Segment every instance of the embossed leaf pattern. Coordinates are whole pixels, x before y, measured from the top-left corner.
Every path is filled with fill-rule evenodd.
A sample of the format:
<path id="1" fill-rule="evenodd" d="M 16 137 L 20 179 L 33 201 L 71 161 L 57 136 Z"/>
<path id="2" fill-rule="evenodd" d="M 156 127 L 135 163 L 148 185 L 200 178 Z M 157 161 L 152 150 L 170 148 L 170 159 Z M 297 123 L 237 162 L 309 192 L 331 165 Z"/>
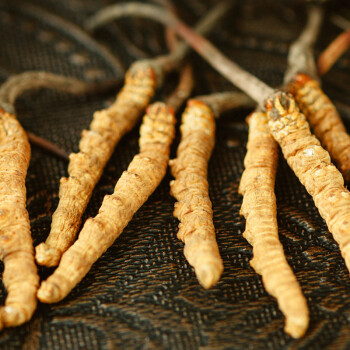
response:
<path id="1" fill-rule="evenodd" d="M 284 319 L 274 299 L 266 293 L 260 278 L 248 264 L 252 256 L 251 248 L 242 236 L 246 222 L 239 214 L 241 198 L 237 190 L 243 167 L 247 130 L 244 120 L 249 111 L 239 110 L 227 114 L 217 121 L 217 141 L 209 166 L 210 197 L 213 203 L 214 221 L 219 249 L 224 262 L 224 273 L 219 283 L 207 292 L 200 287 L 191 268 L 183 256 L 183 244 L 176 238 L 178 221 L 172 216 L 174 200 L 169 194 L 169 173 L 156 191 L 134 217 L 121 236 L 66 299 L 59 304 L 40 305 L 31 322 L 15 329 L 5 329 L 0 334 L 0 349 L 210 349 L 325 349 L 345 349 L 350 347 L 350 279 L 337 247 L 309 196 L 285 163 L 280 161 L 276 184 L 280 237 L 290 264 L 295 273 L 309 304 L 311 321 L 308 333 L 301 340 L 293 340 L 283 332 Z M 1 43 L 0 70 L 1 82 L 14 73 L 30 69 L 44 69 L 89 80 L 99 80 L 123 74 L 122 68 L 117 72 L 108 57 L 71 35 L 69 31 L 54 25 L 32 9 L 39 8 L 78 26 L 93 12 L 113 1 L 55 0 L 31 0 L 21 7 L 20 2 L 0 2 Z M 249 0 L 241 4 L 209 36 L 229 56 L 269 84 L 277 86 L 282 82 L 288 46 L 302 28 L 304 17 L 296 14 L 302 10 L 299 4 Z M 66 94 L 45 90 L 38 93 L 24 95 L 16 105 L 19 119 L 25 129 L 47 138 L 69 152 L 77 151 L 80 132 L 88 126 L 93 112 L 108 105 L 116 93 L 84 97 L 73 97 Z M 57 205 L 59 177 L 66 175 L 66 163 L 34 147 L 27 182 L 27 194 L 34 244 L 42 242 L 49 232 L 51 216 Z M 113 24 L 97 33 L 95 38 L 106 46 L 120 61 L 125 69 L 137 57 L 149 57 L 166 52 L 161 28 L 143 20 L 132 19 Z M 95 215 L 105 194 L 111 193 L 115 182 L 137 151 L 138 130 L 136 128 L 121 141 L 108 164 L 83 218 Z M 341 113 L 349 125 L 349 87 L 343 83 L 350 75 L 350 57 L 348 52 L 335 66 L 332 73 L 324 77 L 323 86 L 333 100 L 342 106 Z M 231 89 L 230 85 L 197 56 L 192 54 L 196 77 L 195 95 Z M 175 1 L 184 19 L 191 24 L 213 4 L 214 0 Z M 327 21 L 317 46 L 318 54 L 339 32 Z M 40 268 L 40 275 L 44 279 L 50 272 Z M 5 292 L 1 289 L 0 302 L 4 302 Z"/>

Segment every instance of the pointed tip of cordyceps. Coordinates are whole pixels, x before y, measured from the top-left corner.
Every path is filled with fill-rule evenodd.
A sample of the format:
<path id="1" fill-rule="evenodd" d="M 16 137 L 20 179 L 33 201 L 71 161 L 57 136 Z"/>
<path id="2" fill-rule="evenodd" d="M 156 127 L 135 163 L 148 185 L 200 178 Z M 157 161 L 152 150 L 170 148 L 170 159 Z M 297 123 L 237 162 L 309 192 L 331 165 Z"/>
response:
<path id="1" fill-rule="evenodd" d="M 28 317 L 26 317 L 26 313 L 23 309 L 22 307 L 14 305 L 9 305 L 2 308 L 1 311 L 0 329 L 4 328 L 3 327 L 3 326 L 8 327 L 13 327 L 21 325 L 27 321 L 28 321 Z"/>
<path id="2" fill-rule="evenodd" d="M 61 256 L 61 252 L 56 248 L 52 247 L 45 243 L 42 243 L 35 247 L 35 259 L 38 264 L 43 266 L 52 267 L 57 266 L 60 260 Z"/>
<path id="3" fill-rule="evenodd" d="M 219 280 L 220 279 L 223 268 L 221 264 L 220 265 L 214 262 L 211 263 L 209 262 L 196 267 L 195 266 L 195 271 L 197 278 L 199 282 L 205 289 L 209 289 L 216 284 Z"/>
<path id="4" fill-rule="evenodd" d="M 309 321 L 309 317 L 307 314 L 303 315 L 302 314 L 297 317 L 286 317 L 285 329 L 285 332 L 295 339 L 301 338 L 306 332 L 308 328 Z"/>
<path id="5" fill-rule="evenodd" d="M 41 285 L 37 292 L 37 297 L 41 302 L 46 303 L 52 303 L 59 302 L 61 299 L 59 286 L 53 283 L 47 281 L 43 281 Z"/>

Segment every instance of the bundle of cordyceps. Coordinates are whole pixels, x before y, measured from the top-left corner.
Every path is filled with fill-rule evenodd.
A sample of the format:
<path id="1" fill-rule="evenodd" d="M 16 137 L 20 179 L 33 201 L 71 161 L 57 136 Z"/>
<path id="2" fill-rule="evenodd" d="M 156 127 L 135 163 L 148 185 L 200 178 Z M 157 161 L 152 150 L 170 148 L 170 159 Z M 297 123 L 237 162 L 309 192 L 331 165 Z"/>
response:
<path id="1" fill-rule="evenodd" d="M 93 92 L 96 87 L 68 78 L 53 76 L 47 73 L 28 73 L 10 80 L 0 90 L 2 134 L 1 143 L 2 181 L 12 184 L 1 190 L 1 255 L 4 262 L 4 281 L 8 294 L 0 321 L 3 326 L 16 326 L 29 320 L 36 308 L 37 299 L 44 303 L 55 303 L 65 298 L 87 273 L 96 260 L 111 246 L 138 210 L 158 186 L 166 172 L 168 164 L 174 177 L 170 184 L 171 193 L 176 199 L 174 215 L 180 220 L 178 236 L 184 243 L 184 254 L 195 272 L 199 282 L 206 290 L 219 281 L 224 266 L 216 243 L 212 207 L 208 192 L 207 167 L 215 141 L 215 118 L 225 111 L 239 107 L 256 108 L 247 119 L 249 126 L 249 139 L 239 191 L 243 196 L 241 214 L 247 219 L 244 236 L 253 247 L 254 257 L 250 264 L 262 277 L 266 290 L 277 299 L 280 308 L 286 318 L 285 332 L 296 338 L 303 336 L 309 324 L 309 313 L 306 300 L 295 276 L 286 259 L 278 236 L 276 200 L 274 191 L 279 145 L 289 165 L 313 198 L 315 203 L 339 247 L 349 270 L 350 264 L 350 194 L 343 184 L 350 180 L 350 138 L 334 106 L 320 88 L 319 75 L 328 71 L 350 42 L 348 32 L 336 39 L 320 58 L 318 70 L 312 50 L 322 23 L 323 12 L 320 7 L 308 7 L 308 19 L 304 30 L 290 48 L 284 86 L 276 90 L 268 86 L 225 57 L 209 42 L 201 36 L 211 30 L 230 7 L 230 2 L 221 2 L 202 19 L 193 31 L 177 17 L 176 10 L 170 2 L 164 0 L 155 5 L 136 3 L 119 4 L 102 10 L 87 22 L 87 29 L 92 30 L 118 17 L 133 16 L 152 18 L 168 26 L 167 37 L 170 53 L 153 59 L 136 61 L 127 71 L 124 84 L 114 103 L 106 109 L 96 112 L 88 130 L 83 130 L 78 152 L 69 156 L 68 177 L 60 180 L 59 204 L 52 218 L 51 231 L 46 241 L 35 248 L 35 260 L 40 265 L 57 268 L 40 286 L 35 264 L 28 215 L 25 206 L 25 177 L 30 157 L 30 150 L 26 134 L 14 116 L 14 103 L 17 96 L 27 88 L 49 86 L 76 93 Z M 121 137 L 135 126 L 146 109 L 140 129 L 139 151 L 115 185 L 114 193 L 105 197 L 97 215 L 87 220 L 78 234 L 82 216 L 106 164 Z M 226 78 L 246 93 L 224 92 L 189 99 L 182 116 L 181 136 L 176 159 L 170 160 L 170 148 L 175 132 L 175 113 L 191 94 L 194 82 L 190 63 L 183 64 L 189 49 L 189 44 Z M 179 71 L 179 84 L 166 101 L 149 104 L 157 88 L 162 87 L 167 73 Z M 37 84 L 33 86 L 33 75 Z M 177 35 L 188 43 L 180 41 Z"/>

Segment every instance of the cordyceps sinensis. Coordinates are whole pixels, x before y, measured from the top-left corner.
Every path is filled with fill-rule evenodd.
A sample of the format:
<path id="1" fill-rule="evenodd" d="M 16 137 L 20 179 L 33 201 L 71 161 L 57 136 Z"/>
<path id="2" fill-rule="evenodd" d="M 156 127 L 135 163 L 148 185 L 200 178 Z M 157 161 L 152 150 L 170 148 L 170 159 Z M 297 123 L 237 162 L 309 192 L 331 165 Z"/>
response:
<path id="1" fill-rule="evenodd" d="M 212 204 L 209 197 L 209 185 L 207 179 L 207 172 L 208 164 L 215 142 L 215 121 L 214 116 L 218 116 L 224 111 L 238 107 L 254 107 L 253 101 L 244 94 L 235 92 L 227 92 L 194 98 L 189 101 L 182 116 L 181 131 L 181 140 L 177 152 L 177 157 L 169 162 L 174 179 L 170 184 L 172 194 L 176 199 L 174 214 L 180 221 L 178 234 L 178 238 L 184 242 L 184 254 L 189 263 L 193 267 L 199 282 L 206 290 L 218 282 L 223 270 L 223 264 L 216 241 L 213 220 Z"/>
<path id="2" fill-rule="evenodd" d="M 267 116 L 265 112 L 255 111 L 246 119 L 249 125 L 249 132 L 246 155 L 244 161 L 245 170 L 242 175 L 239 187 L 239 193 L 243 195 L 243 200 L 240 212 L 246 219 L 246 226 L 243 235 L 253 247 L 253 258 L 250 263 L 254 270 L 262 276 L 263 283 L 267 291 L 277 299 L 278 304 L 286 319 L 285 331 L 295 337 L 299 337 L 305 333 L 309 323 L 309 313 L 306 300 L 294 274 L 286 259 L 282 245 L 279 241 L 277 219 L 277 213 L 275 191 L 275 179 L 278 162 L 278 145 L 271 134 L 269 129 Z"/>
<path id="3" fill-rule="evenodd" d="M 169 72 L 178 68 L 188 51 L 188 46 L 182 43 L 177 49 L 168 55 L 149 60 L 139 61 L 133 64 L 126 74 L 124 86 L 117 96 L 116 100 L 109 108 L 94 113 L 93 119 L 89 130 L 83 131 L 78 153 L 70 155 L 70 162 L 68 168 L 69 177 L 61 178 L 59 194 L 60 200 L 52 219 L 51 231 L 46 241 L 36 247 L 36 260 L 39 265 L 52 266 L 57 265 L 63 253 L 70 247 L 74 240 L 81 223 L 81 219 L 92 193 L 93 189 L 98 181 L 107 162 L 120 138 L 135 126 L 154 94 L 157 87 L 161 86 L 164 75 Z M 200 32 L 205 33 L 210 30 L 226 11 L 228 4 L 220 3 L 205 16 L 195 28 Z"/>
<path id="4" fill-rule="evenodd" d="M 350 136 L 347 131 L 335 106 L 321 89 L 318 79 L 315 61 L 313 57 L 312 49 L 321 25 L 322 19 L 322 12 L 318 7 L 310 9 L 307 24 L 299 37 L 291 46 L 288 57 L 288 68 L 285 79 L 285 83 L 297 102 L 301 110 L 306 117 L 310 125 L 312 130 L 320 141 L 322 145 L 329 153 L 334 162 L 343 175 L 346 183 L 350 183 Z"/>
<path id="5" fill-rule="evenodd" d="M 36 292 L 39 285 L 39 278 L 34 260 L 33 247 L 31 238 L 29 217 L 26 207 L 26 195 L 25 180 L 30 158 L 30 146 L 25 132 L 14 115 L 0 108 L 0 171 L 1 175 L 0 204 L 0 257 L 4 264 L 3 281 L 8 294 L 5 303 L 5 307 L 0 310 L 0 326 L 17 326 L 27 321 L 32 317 L 37 305 Z"/>
<path id="6" fill-rule="evenodd" d="M 318 81 L 303 73 L 299 73 L 289 85 L 289 90 L 294 96 L 301 110 L 307 118 L 312 130 L 325 148 L 329 153 L 332 159 L 342 173 L 346 183 L 350 183 L 350 137 L 335 106 L 328 97 L 322 90 Z"/>
<path id="7" fill-rule="evenodd" d="M 311 132 L 305 117 L 299 110 L 293 97 L 283 92 L 279 92 L 267 100 L 266 106 L 268 111 L 270 131 L 281 147 L 285 158 L 292 169 L 314 200 L 315 204 L 333 236 L 338 243 L 347 267 L 350 271 L 350 193 L 344 186 L 344 180 L 341 174 L 331 162 L 329 154 L 320 144 L 318 140 Z"/>
<path id="8" fill-rule="evenodd" d="M 90 269 L 94 262 L 110 247 L 123 231 L 136 212 L 154 191 L 165 175 L 169 160 L 170 148 L 175 132 L 175 111 L 190 94 L 192 89 L 191 70 L 185 67 L 181 77 L 179 87 L 174 94 L 170 96 L 167 103 L 156 102 L 148 107 L 140 128 L 140 136 L 139 140 L 140 152 L 133 159 L 116 184 L 113 194 L 105 196 L 98 214 L 93 218 L 89 218 L 85 223 L 77 239 L 71 247 L 63 254 L 58 267 L 48 279 L 44 281 L 38 291 L 38 299 L 45 303 L 53 303 L 62 300 L 77 285 Z"/>
<path id="9" fill-rule="evenodd" d="M 218 281 L 223 270 L 223 265 L 215 237 L 215 229 L 213 223 L 212 205 L 208 194 L 207 167 L 215 141 L 215 123 L 213 113 L 204 103 L 194 100 L 190 100 L 182 116 L 181 133 L 182 137 L 177 152 L 177 158 L 170 161 L 171 170 L 175 179 L 170 183 L 171 193 L 178 201 L 175 205 L 174 214 L 180 221 L 178 236 L 185 244 L 184 251 L 185 257 L 194 269 L 199 282 L 205 288 L 210 288 Z"/>
<path id="10" fill-rule="evenodd" d="M 92 192 L 102 173 L 104 167 L 111 155 L 117 143 L 123 135 L 133 128 L 143 110 L 147 105 L 154 93 L 156 82 L 156 77 L 152 69 L 148 66 L 140 67 L 133 66 L 126 75 L 124 87 L 118 95 L 116 102 L 107 109 L 95 112 L 89 131 L 84 129 L 79 145 L 79 152 L 70 154 L 68 170 L 69 178 L 61 177 L 59 193 L 60 200 L 57 208 L 52 217 L 51 231 L 45 243 L 39 244 L 36 248 L 36 260 L 39 265 L 53 266 L 57 265 L 63 252 L 72 244 L 81 222 L 81 217 L 91 196 Z"/>
<path id="11" fill-rule="evenodd" d="M 300 112 L 292 95 L 286 93 L 282 91 L 277 92 L 230 60 L 225 56 L 207 40 L 193 31 L 184 23 L 174 16 L 164 12 L 157 15 L 170 26 L 215 69 L 222 75 L 256 101 L 264 110 L 266 105 L 270 131 L 281 147 L 284 155 L 293 170 L 312 196 L 321 215 L 325 220 L 331 233 L 338 243 L 348 269 L 350 270 L 350 193 L 344 186 L 342 175 L 330 161 L 329 154 L 319 144 L 318 140 L 311 134 L 309 126 L 304 115 Z M 303 336 L 302 332 L 291 333 L 290 328 L 284 328 L 290 335 L 297 338 Z M 284 142 L 283 137 L 288 135 L 288 142 Z M 299 162 L 294 161 L 296 154 Z M 290 148 L 294 148 L 294 152 L 289 152 Z"/>
<path id="12" fill-rule="evenodd" d="M 7 294 L 4 307 L 0 309 L 0 327 L 18 326 L 29 320 L 35 311 L 37 303 L 36 293 L 39 286 L 39 279 L 34 259 L 34 251 L 31 237 L 29 217 L 26 207 L 26 193 L 25 180 L 31 153 L 27 135 L 14 114 L 14 105 L 16 100 L 24 91 L 46 87 L 53 88 L 74 93 L 86 93 L 100 88 L 74 79 L 43 72 L 27 72 L 11 77 L 0 88 L 0 215 L 0 257 L 4 264 L 3 281 Z"/>

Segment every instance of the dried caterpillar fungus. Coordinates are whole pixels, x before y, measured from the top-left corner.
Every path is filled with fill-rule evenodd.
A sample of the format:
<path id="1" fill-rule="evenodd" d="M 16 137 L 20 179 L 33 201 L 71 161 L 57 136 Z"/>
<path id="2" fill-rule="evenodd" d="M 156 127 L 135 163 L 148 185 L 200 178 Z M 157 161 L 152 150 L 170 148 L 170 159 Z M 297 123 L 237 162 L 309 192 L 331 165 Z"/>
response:
<path id="1" fill-rule="evenodd" d="M 105 196 L 101 207 L 97 216 L 87 220 L 77 240 L 63 255 L 58 267 L 48 280 L 43 282 L 38 292 L 38 297 L 40 301 L 47 303 L 57 302 L 64 298 L 88 272 L 93 264 L 113 243 L 120 234 L 136 212 L 152 193 L 159 184 L 165 174 L 169 158 L 170 147 L 174 134 L 174 126 L 175 120 L 173 110 L 160 102 L 152 105 L 147 109 L 147 113 L 144 117 L 140 132 L 140 153 L 134 157 L 128 168 L 117 182 L 113 194 Z"/>
<path id="2" fill-rule="evenodd" d="M 61 178 L 59 194 L 60 200 L 52 219 L 51 231 L 46 241 L 36 247 L 36 260 L 40 265 L 53 266 L 57 265 L 63 252 L 72 244 L 81 223 L 81 218 L 91 196 L 92 192 L 102 173 L 103 169 L 111 155 L 117 143 L 124 134 L 134 127 L 149 102 L 155 91 L 156 77 L 153 71 L 150 67 L 142 65 L 133 65 L 126 74 L 125 85 L 118 95 L 116 101 L 107 109 L 95 112 L 89 131 L 84 129 L 79 146 L 79 153 L 71 154 L 68 170 L 69 178 Z"/>
<path id="3" fill-rule="evenodd" d="M 5 307 L 0 310 L 0 326 L 17 326 L 29 320 L 35 311 L 37 303 L 36 294 L 39 284 L 39 279 L 34 259 L 33 245 L 31 237 L 29 217 L 26 207 L 26 196 L 25 179 L 30 159 L 30 148 L 26 134 L 14 115 L 0 110 L 0 235 L 0 253 L 1 259 L 4 263 L 3 282 L 8 292 L 5 302 Z"/>
<path id="4" fill-rule="evenodd" d="M 285 158 L 292 169 L 313 199 L 323 219 L 325 220 L 329 230 L 338 244 L 348 270 L 350 270 L 350 192 L 345 189 L 342 175 L 331 162 L 329 153 L 320 146 L 320 142 L 311 134 L 310 129 L 305 117 L 298 109 L 293 98 L 289 95 L 283 92 L 279 92 L 269 99 L 266 105 L 268 112 L 270 130 L 273 136 L 280 145 Z"/>
<path id="5" fill-rule="evenodd" d="M 178 236 L 184 243 L 184 254 L 189 263 L 193 266 L 199 282 L 205 288 L 210 288 L 218 281 L 223 270 L 223 265 L 215 238 L 215 232 L 211 202 L 209 198 L 207 176 L 207 166 L 215 141 L 215 126 L 214 115 L 208 106 L 202 102 L 195 100 L 188 101 L 187 107 L 183 115 L 181 128 L 182 138 L 177 153 L 177 158 L 169 162 L 174 179 L 171 183 L 171 194 L 177 199 L 174 214 L 180 221 Z"/>
<path id="6" fill-rule="evenodd" d="M 294 96 L 303 114 L 306 116 L 313 131 L 322 144 L 327 150 L 340 171 L 343 175 L 346 183 L 350 182 L 350 136 L 347 132 L 345 127 L 334 105 L 321 89 L 318 82 L 310 78 L 304 74 L 298 74 L 288 87 L 290 91 Z"/>
<path id="7" fill-rule="evenodd" d="M 80 153 L 71 156 L 71 164 L 68 170 L 70 177 L 62 179 L 59 205 L 54 215 L 50 234 L 45 243 L 36 247 L 36 259 L 39 264 L 50 266 L 56 266 L 62 254 L 71 244 L 79 227 L 82 214 L 90 198 L 92 189 L 95 185 L 109 156 L 120 137 L 134 125 L 149 102 L 154 93 L 156 86 L 161 86 L 162 80 L 166 74 L 179 68 L 189 49 L 187 44 L 181 43 L 175 50 L 167 55 L 159 56 L 153 59 L 138 61 L 130 68 L 126 76 L 125 85 L 114 104 L 107 110 L 97 112 L 91 125 L 91 130 L 84 133 L 80 146 Z M 114 5 L 115 10 L 106 9 L 101 11 L 113 17 L 106 16 L 111 20 L 114 16 L 136 15 L 135 10 L 140 14 L 139 8 L 146 6 L 149 10 L 145 16 L 158 20 L 164 20 L 163 16 L 159 19 L 158 13 L 162 13 L 161 7 L 144 4 L 130 4 Z M 198 32 L 205 33 L 209 32 L 228 9 L 228 3 L 220 3 L 213 8 L 199 22 L 196 26 Z M 98 14 L 89 21 L 91 30 L 104 22 L 95 21 L 96 17 L 102 19 Z M 92 148 L 88 145 L 93 142 Z M 165 14 L 170 13 L 165 9 Z M 162 21 L 167 25 L 168 21 Z"/>
<path id="8" fill-rule="evenodd" d="M 286 318 L 285 332 L 296 338 L 301 337 L 307 329 L 309 321 L 309 315 L 306 301 L 300 287 L 292 270 L 288 264 L 284 254 L 283 248 L 279 240 L 276 213 L 276 199 L 274 191 L 276 170 L 278 161 L 278 145 L 269 132 L 266 113 L 254 112 L 249 117 L 249 136 L 246 156 L 244 160 L 245 169 L 242 176 L 238 192 L 243 195 L 243 201 L 240 213 L 246 218 L 246 228 L 243 235 L 253 247 L 253 258 L 250 263 L 256 272 L 262 275 L 263 282 L 267 291 L 277 299 L 279 307 Z"/>

